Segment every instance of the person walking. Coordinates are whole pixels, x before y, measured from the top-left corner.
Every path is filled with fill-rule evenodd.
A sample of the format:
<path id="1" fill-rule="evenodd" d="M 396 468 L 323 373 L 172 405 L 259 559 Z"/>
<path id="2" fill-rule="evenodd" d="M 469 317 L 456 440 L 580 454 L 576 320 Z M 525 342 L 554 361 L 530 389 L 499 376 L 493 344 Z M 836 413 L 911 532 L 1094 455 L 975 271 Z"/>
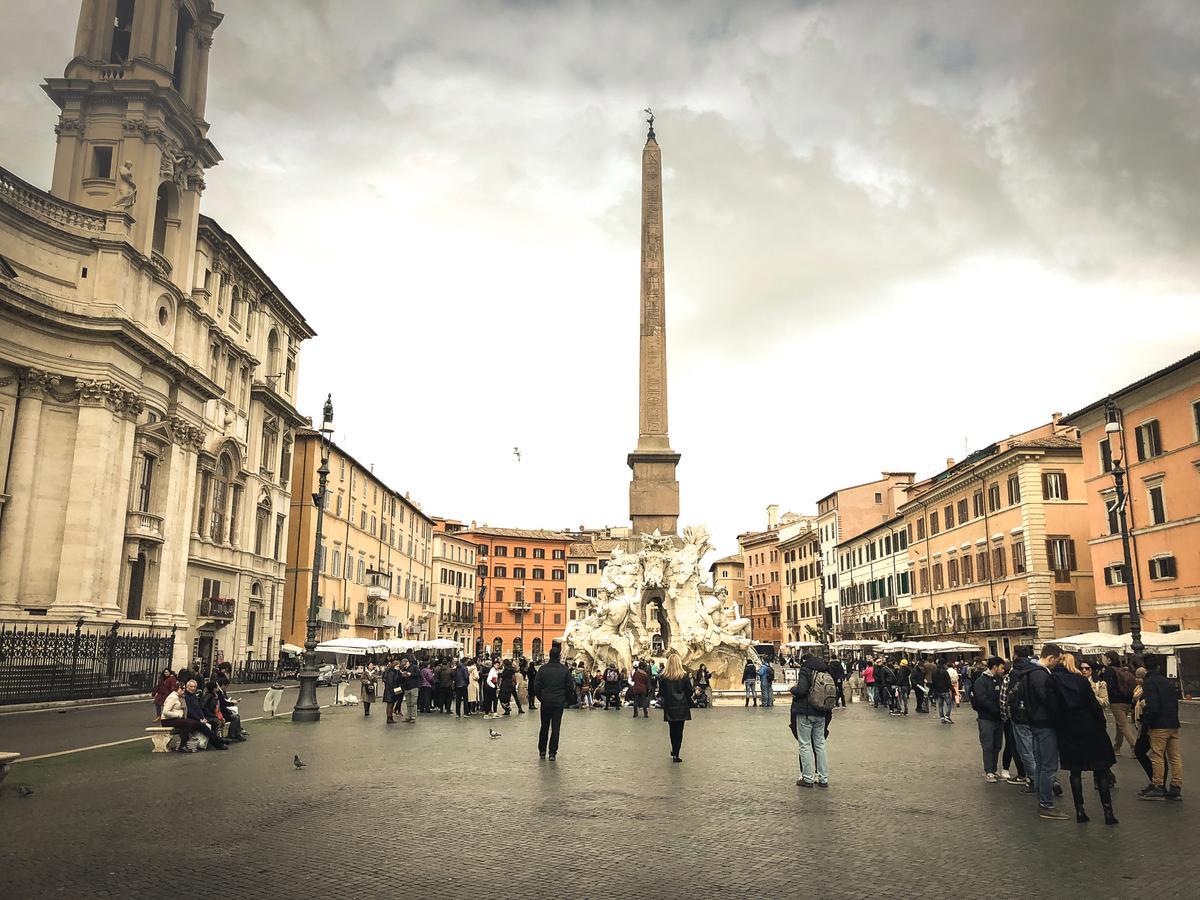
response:
<path id="1" fill-rule="evenodd" d="M 909 705 L 908 701 L 911 687 L 912 670 L 907 659 L 901 659 L 900 663 L 895 672 L 895 707 L 892 714 L 908 716 L 909 712 Z"/>
<path id="2" fill-rule="evenodd" d="M 484 718 L 498 718 L 497 705 L 498 691 L 500 679 L 500 667 L 494 660 L 484 660 L 484 667 L 481 673 L 481 687 L 483 702 Z"/>
<path id="3" fill-rule="evenodd" d="M 772 664 L 768 661 L 764 659 L 758 669 L 759 685 L 763 707 L 774 707 L 773 687 L 774 673 Z"/>
<path id="4" fill-rule="evenodd" d="M 876 688 L 875 709 L 882 704 L 892 711 L 894 705 L 894 695 L 895 673 L 886 659 L 880 659 L 875 665 L 875 682 Z"/>
<path id="5" fill-rule="evenodd" d="M 863 675 L 867 693 L 867 702 L 877 708 L 876 695 L 876 681 L 875 664 L 873 660 L 869 660 L 863 671 Z"/>
<path id="6" fill-rule="evenodd" d="M 837 694 L 837 705 L 844 709 L 847 705 L 844 691 L 844 685 L 846 678 L 846 670 L 841 660 L 835 657 L 828 664 L 828 670 L 831 676 L 834 680 Z"/>
<path id="7" fill-rule="evenodd" d="M 541 702 L 538 747 L 539 759 L 548 756 L 551 761 L 557 760 L 561 722 L 564 709 L 577 703 L 575 678 L 570 669 L 561 663 L 561 644 L 555 642 L 551 644 L 549 661 L 536 671 L 530 694 Z"/>
<path id="8" fill-rule="evenodd" d="M 683 762 L 680 755 L 685 723 L 691 719 L 691 711 L 693 688 L 691 680 L 684 669 L 680 657 L 674 649 L 668 653 L 666 664 L 659 680 L 659 697 L 669 731 L 672 762 L 677 763 Z M 754 664 L 748 663 L 752 670 Z"/>
<path id="9" fill-rule="evenodd" d="M 436 691 L 436 706 L 444 714 L 449 714 L 455 697 L 455 686 L 457 663 L 447 658 L 435 671 Z"/>
<path id="10" fill-rule="evenodd" d="M 939 660 L 934 671 L 930 687 L 932 696 L 937 702 L 941 724 L 954 724 L 951 715 L 953 707 L 952 682 L 944 660 Z"/>
<path id="11" fill-rule="evenodd" d="M 538 670 L 538 667 L 534 661 L 530 661 L 525 670 L 527 701 L 529 711 L 537 710 L 533 688 Z"/>
<path id="12" fill-rule="evenodd" d="M 758 677 L 756 668 L 751 660 L 748 659 L 744 667 L 742 680 L 745 692 L 745 707 L 749 707 L 752 700 L 754 707 L 758 707 L 757 692 Z"/>
<path id="13" fill-rule="evenodd" d="M 466 715 L 471 717 L 478 711 L 480 700 L 480 673 L 476 658 L 471 658 L 468 662 L 467 708 Z"/>
<path id="14" fill-rule="evenodd" d="M 705 665 L 701 663 L 696 675 L 696 684 L 703 692 L 707 703 L 711 705 L 712 697 L 710 684 L 711 680 L 711 674 Z M 660 669 L 659 676 L 661 678 L 662 673 Z M 657 696 L 658 692 L 656 688 L 655 695 Z"/>
<path id="15" fill-rule="evenodd" d="M 806 788 L 828 787 L 829 769 L 826 747 L 826 734 L 836 699 L 836 688 L 825 661 L 817 655 L 809 654 L 804 657 L 795 684 L 789 689 L 792 696 L 791 717 L 791 728 L 799 743 L 799 761 L 802 774 L 796 785 Z"/>
<path id="16" fill-rule="evenodd" d="M 1057 644 L 1050 642 L 1043 645 L 1038 661 L 1019 681 L 1016 687 L 1018 699 L 1023 696 L 1029 715 L 1035 767 L 1034 774 L 1039 806 L 1039 817 L 1050 820 L 1064 820 L 1070 817 L 1054 806 L 1054 798 L 1061 790 L 1056 781 L 1059 765 L 1059 754 L 1053 701 L 1049 694 L 1050 671 L 1061 662 L 1062 650 Z"/>
<path id="17" fill-rule="evenodd" d="M 503 709 L 503 716 L 509 716 L 511 712 L 511 705 L 515 699 L 519 715 L 524 713 L 516 688 L 516 672 L 512 659 L 505 659 L 499 674 L 499 698 L 500 704 Z"/>
<path id="18" fill-rule="evenodd" d="M 1111 768 L 1116 762 L 1113 746 L 1107 734 L 1107 721 L 1088 679 L 1076 667 L 1074 655 L 1066 653 L 1049 673 L 1047 696 L 1056 732 L 1060 765 L 1068 771 L 1077 822 L 1084 823 L 1090 821 L 1085 811 L 1081 773 L 1086 770 L 1092 773 L 1094 784 L 1099 794 L 1106 824 L 1115 825 L 1119 823 L 1114 814 L 1111 795 L 1113 779 Z"/>
<path id="19" fill-rule="evenodd" d="M 1002 742 L 1003 728 L 997 680 L 1003 671 L 1004 661 L 998 657 L 992 656 L 987 661 L 987 668 L 975 678 L 972 689 L 972 704 L 977 714 L 979 737 L 982 752 L 985 780 L 990 783 L 998 783 L 997 764 Z"/>
<path id="20" fill-rule="evenodd" d="M 374 661 L 370 661 L 364 669 L 360 679 L 360 687 L 361 695 L 360 702 L 363 707 L 364 717 L 369 717 L 371 704 L 375 701 L 378 683 L 381 677 L 380 672 Z"/>
<path id="21" fill-rule="evenodd" d="M 1148 656 L 1143 660 L 1147 673 L 1143 682 L 1142 699 L 1142 723 L 1148 733 L 1152 768 L 1152 783 L 1138 795 L 1140 800 L 1182 800 L 1183 772 L 1179 741 L 1180 720 L 1177 693 L 1173 684 L 1162 674 L 1160 657 Z M 1168 764 L 1170 771 L 1170 785 L 1168 789 L 1165 768 Z"/>
<path id="22" fill-rule="evenodd" d="M 419 667 L 420 682 L 418 688 L 418 710 L 423 713 L 432 712 L 432 699 L 435 682 L 435 676 L 430 662 L 426 660 Z"/>
<path id="23" fill-rule="evenodd" d="M 644 668 L 646 664 L 642 662 L 634 663 L 634 669 L 631 678 L 633 682 L 629 692 L 633 702 L 633 718 L 638 718 L 638 710 L 642 711 L 643 717 L 648 719 L 648 712 L 650 697 L 650 677 Z"/>
<path id="24" fill-rule="evenodd" d="M 1109 706 L 1114 725 L 1113 747 L 1119 756 L 1123 744 L 1127 743 L 1132 753 L 1137 741 L 1132 724 L 1132 713 L 1133 693 L 1136 686 L 1136 680 L 1133 670 L 1122 663 L 1120 656 L 1116 651 L 1107 651 L 1102 660 L 1104 665 L 1100 672 L 1100 677 L 1105 683 L 1107 687 Z"/>
<path id="25" fill-rule="evenodd" d="M 1001 759 L 1000 779 L 1009 783 L 1025 785 L 1029 783 L 1021 754 L 1019 750 L 1008 704 L 1008 692 L 1010 684 L 1011 666 L 1005 663 L 1002 676 L 997 679 L 998 689 L 998 698 L 1003 729 L 1003 749 Z M 1016 773 L 1015 778 L 1009 771 L 1010 764 L 1014 766 Z"/>

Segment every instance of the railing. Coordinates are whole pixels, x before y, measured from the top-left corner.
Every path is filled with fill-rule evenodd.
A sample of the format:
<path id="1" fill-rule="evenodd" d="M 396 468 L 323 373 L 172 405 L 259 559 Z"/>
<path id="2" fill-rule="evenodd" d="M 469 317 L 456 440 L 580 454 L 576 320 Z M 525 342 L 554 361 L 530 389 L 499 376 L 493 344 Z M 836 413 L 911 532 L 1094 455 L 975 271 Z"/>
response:
<path id="1" fill-rule="evenodd" d="M 248 660 L 241 663 L 235 668 L 232 679 L 233 683 L 249 683 L 264 682 L 274 680 L 279 671 L 277 662 L 270 660 Z"/>
<path id="2" fill-rule="evenodd" d="M 0 201 L 5 201 L 43 221 L 58 225 L 64 225 L 89 231 L 104 232 L 106 227 L 104 214 L 63 201 L 32 186 L 5 169 L 0 168 Z"/>
<path id="3" fill-rule="evenodd" d="M 135 511 L 131 511 L 127 514 L 126 535 L 133 537 L 162 541 L 163 537 L 162 529 L 163 517 L 149 513 Z"/>
<path id="4" fill-rule="evenodd" d="M 1036 618 L 1032 612 L 1010 613 L 935 620 L 927 622 L 906 623 L 904 627 L 906 634 L 914 636 L 934 636 L 1005 630 L 1028 629 L 1036 626 Z"/>
<path id="5" fill-rule="evenodd" d="M 342 610 L 334 609 L 331 616 L 330 620 L 335 626 L 345 627 L 348 623 L 348 613 Z"/>
<path id="6" fill-rule="evenodd" d="M 125 78 L 125 67 L 121 64 L 108 64 L 95 67 L 98 80 L 105 81 L 119 80 Z"/>
<path id="7" fill-rule="evenodd" d="M 375 613 L 366 613 L 368 614 L 356 616 L 355 621 L 357 625 L 372 627 L 383 627 L 385 616 Z"/>
<path id="8" fill-rule="evenodd" d="M 172 270 L 172 264 L 159 250 L 152 250 L 151 257 L 151 261 L 156 270 L 165 277 L 169 277 Z"/>
<path id="9" fill-rule="evenodd" d="M 151 692 L 156 684 L 158 675 L 171 661 L 176 630 L 147 628 L 122 632 L 119 623 L 86 625 L 81 618 L 74 626 L 30 627 L 11 623 L 0 626 L 0 704 L 79 699 Z"/>
<path id="10" fill-rule="evenodd" d="M 235 614 L 235 600 L 227 598 L 221 598 L 205 597 L 200 599 L 199 614 L 201 618 L 232 620 Z"/>

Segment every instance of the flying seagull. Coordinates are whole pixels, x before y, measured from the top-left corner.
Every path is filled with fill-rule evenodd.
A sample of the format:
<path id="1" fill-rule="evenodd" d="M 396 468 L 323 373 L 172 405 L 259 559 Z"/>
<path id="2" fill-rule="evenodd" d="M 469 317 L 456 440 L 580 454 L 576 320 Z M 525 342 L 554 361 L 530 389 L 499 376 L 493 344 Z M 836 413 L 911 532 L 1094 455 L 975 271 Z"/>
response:
<path id="1" fill-rule="evenodd" d="M 495 731 L 489 727 L 488 732 L 489 730 L 489 737 L 492 739 L 496 739 L 502 737 L 501 733 Z"/>
<path id="2" fill-rule="evenodd" d="M 301 760 L 298 755 L 294 755 L 293 764 L 295 768 L 300 769 L 304 768 L 307 764 L 302 761 Z"/>
<path id="3" fill-rule="evenodd" d="M 518 463 L 521 461 L 521 452 L 519 447 L 514 446 L 512 451 Z"/>

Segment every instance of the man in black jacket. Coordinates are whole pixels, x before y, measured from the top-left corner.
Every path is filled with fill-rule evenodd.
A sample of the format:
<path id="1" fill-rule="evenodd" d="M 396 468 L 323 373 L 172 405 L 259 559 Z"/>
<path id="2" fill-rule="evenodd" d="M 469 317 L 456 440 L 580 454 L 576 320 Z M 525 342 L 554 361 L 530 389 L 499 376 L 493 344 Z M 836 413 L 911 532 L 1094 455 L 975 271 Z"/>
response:
<path id="1" fill-rule="evenodd" d="M 1123 742 L 1128 742 L 1131 753 L 1136 743 L 1136 739 L 1132 725 L 1132 694 L 1136 683 L 1132 670 L 1123 664 L 1119 654 L 1114 651 L 1108 651 L 1102 660 L 1104 665 L 1100 672 L 1100 679 L 1106 683 L 1109 700 L 1109 707 L 1115 725 L 1114 750 L 1119 756 Z"/>
<path id="2" fill-rule="evenodd" d="M 844 693 L 844 682 L 846 678 L 846 672 L 843 663 L 836 657 L 828 663 L 828 670 L 834 681 L 837 693 L 837 705 L 843 708 L 847 705 Z"/>
<path id="3" fill-rule="evenodd" d="M 539 758 L 545 758 L 548 750 L 550 760 L 556 759 L 561 721 L 564 708 L 576 702 L 575 682 L 571 670 L 560 662 L 561 644 L 554 642 L 551 647 L 549 661 L 536 671 L 531 694 L 541 702 L 541 721 L 538 743 Z"/>
<path id="4" fill-rule="evenodd" d="M 1059 761 L 1056 725 L 1053 706 L 1048 694 L 1050 670 L 1058 664 L 1063 653 L 1058 644 L 1046 643 L 1042 648 L 1038 661 L 1029 671 L 1025 688 L 1032 736 L 1035 767 L 1034 777 L 1039 805 L 1039 817 L 1052 820 L 1066 820 L 1070 816 L 1054 807 L 1054 796 L 1062 790 L 1056 783 Z"/>
<path id="5" fill-rule="evenodd" d="M 972 704 L 977 713 L 978 719 L 979 738 L 982 750 L 985 780 L 990 783 L 995 783 L 999 780 L 997 774 L 998 757 L 1002 746 L 1003 728 L 999 698 L 999 689 L 996 681 L 1003 669 L 1004 661 L 998 657 L 993 656 L 986 661 L 987 668 L 976 677 L 973 685 Z"/>
<path id="6" fill-rule="evenodd" d="M 801 777 L 796 784 L 806 788 L 817 786 L 827 788 L 829 779 L 828 759 L 826 752 L 826 734 L 832 715 L 832 710 L 827 711 L 814 706 L 809 697 L 813 684 L 820 672 L 831 680 L 826 662 L 818 656 L 809 655 L 804 658 L 795 683 L 789 691 L 792 695 L 791 716 L 791 728 L 799 743 L 799 757 L 801 769 Z"/>
<path id="7" fill-rule="evenodd" d="M 1182 800 L 1182 762 L 1179 744 L 1178 696 L 1173 683 L 1162 675 L 1160 657 L 1147 656 L 1144 662 L 1147 672 L 1143 685 L 1143 703 L 1142 722 L 1149 732 L 1152 769 L 1152 784 L 1138 795 L 1144 801 L 1161 799 Z M 1169 763 L 1172 784 L 1167 790 L 1164 766 Z"/>

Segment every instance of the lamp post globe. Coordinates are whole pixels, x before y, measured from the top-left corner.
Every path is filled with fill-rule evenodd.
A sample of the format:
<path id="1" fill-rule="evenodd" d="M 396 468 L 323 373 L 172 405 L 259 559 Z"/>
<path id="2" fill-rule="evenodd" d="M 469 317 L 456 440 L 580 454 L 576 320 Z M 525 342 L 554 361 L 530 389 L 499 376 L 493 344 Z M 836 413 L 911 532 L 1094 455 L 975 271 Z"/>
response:
<path id="1" fill-rule="evenodd" d="M 316 657 L 319 593 L 319 581 L 321 565 L 323 518 L 329 471 L 330 444 L 333 432 L 333 407 L 331 395 L 327 395 L 323 408 L 323 416 L 320 431 L 321 464 L 318 470 L 318 490 L 312 496 L 316 511 L 316 523 L 310 589 L 310 595 L 303 663 L 299 676 L 299 694 L 291 715 L 294 722 L 315 722 L 320 720 L 320 709 L 317 699 L 316 685 L 318 676 Z"/>

